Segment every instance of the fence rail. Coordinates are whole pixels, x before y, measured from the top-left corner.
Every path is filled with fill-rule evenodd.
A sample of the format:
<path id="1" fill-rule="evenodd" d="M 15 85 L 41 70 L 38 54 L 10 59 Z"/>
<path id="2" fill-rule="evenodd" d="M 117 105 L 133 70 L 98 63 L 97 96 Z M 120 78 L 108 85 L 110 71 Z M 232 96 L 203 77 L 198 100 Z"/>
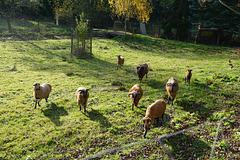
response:
<path id="1" fill-rule="evenodd" d="M 166 145 L 162 140 L 172 137 L 185 132 L 198 128 L 202 128 L 210 125 L 217 124 L 218 124 L 216 136 L 215 136 L 213 145 L 212 146 L 211 154 L 209 159 L 211 160 L 213 158 L 215 146 L 218 138 L 220 129 L 222 129 L 221 134 L 227 148 L 228 152 L 230 152 L 230 150 L 228 146 L 224 137 L 223 129 L 223 125 L 222 125 L 224 121 L 229 120 L 239 119 L 240 117 L 240 116 L 238 116 L 234 117 L 222 118 L 220 121 L 216 122 L 209 123 L 191 127 L 180 131 L 165 135 L 162 135 L 155 139 L 146 140 L 144 141 L 140 141 L 133 143 L 128 144 L 124 146 L 119 147 L 105 150 L 106 151 L 102 151 L 90 157 L 85 158 L 85 160 L 88 160 L 102 157 L 104 155 L 115 152 L 116 151 L 125 149 L 139 144 L 143 144 L 145 143 L 159 141 L 171 159 L 174 159 L 174 157 L 169 149 Z"/>

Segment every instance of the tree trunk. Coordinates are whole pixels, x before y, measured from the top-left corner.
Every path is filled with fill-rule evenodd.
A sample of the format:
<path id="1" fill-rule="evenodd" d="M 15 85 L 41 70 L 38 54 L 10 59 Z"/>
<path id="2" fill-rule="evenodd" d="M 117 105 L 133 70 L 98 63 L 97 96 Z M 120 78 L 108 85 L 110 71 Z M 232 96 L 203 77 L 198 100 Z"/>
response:
<path id="1" fill-rule="evenodd" d="M 58 9 L 56 9 L 56 25 L 59 25 L 59 20 Z"/>
<path id="2" fill-rule="evenodd" d="M 142 34 L 144 35 L 148 34 L 146 32 L 146 28 L 145 24 L 141 23 L 140 24 L 140 29 Z"/>
<path id="3" fill-rule="evenodd" d="M 6 19 L 8 27 L 9 33 L 12 33 L 12 30 L 10 21 L 10 17 L 8 16 L 6 16 Z"/>

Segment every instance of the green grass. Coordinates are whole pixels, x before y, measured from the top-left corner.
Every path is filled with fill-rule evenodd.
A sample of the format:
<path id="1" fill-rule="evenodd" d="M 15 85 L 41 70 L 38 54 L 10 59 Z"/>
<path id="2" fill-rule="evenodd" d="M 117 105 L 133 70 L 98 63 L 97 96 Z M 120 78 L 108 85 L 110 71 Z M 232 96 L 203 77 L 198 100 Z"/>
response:
<path id="1" fill-rule="evenodd" d="M 117 36 L 113 39 L 93 39 L 93 57 L 81 59 L 77 59 L 70 56 L 70 39 L 54 40 L 5 41 L 0 43 L 0 81 L 0 158 L 5 159 L 62 159 L 86 158 L 107 149 L 143 140 L 143 134 L 141 118 L 145 116 L 146 107 L 158 99 L 166 99 L 167 95 L 165 84 L 169 78 L 174 77 L 178 80 L 180 86 L 174 106 L 175 110 L 168 104 L 163 127 L 152 126 L 145 139 L 153 139 L 161 135 L 175 132 L 182 129 L 208 122 L 215 122 L 224 117 L 239 115 L 240 86 L 239 77 L 240 58 L 232 47 L 209 46 L 159 39 L 138 35 Z M 205 152 L 209 153 L 214 139 L 195 135 L 198 134 L 210 136 L 204 132 L 196 131 L 165 140 L 176 159 L 185 159 L 181 151 L 181 144 L 187 140 L 192 140 L 188 151 L 196 153 L 195 158 L 205 159 L 210 157 Z M 112 154 L 104 155 L 105 159 L 120 159 L 131 155 L 138 159 L 148 158 L 153 159 L 168 158 L 167 154 L 158 142 L 134 146 Z M 127 92 L 133 85 L 139 83 L 135 70 L 138 64 L 147 63 L 151 69 L 146 80 L 145 76 L 141 84 L 144 92 L 138 107 L 131 111 L 131 103 Z M 42 83 L 49 82 L 52 86 L 52 91 L 49 98 L 49 102 L 41 101 L 41 107 L 34 108 L 33 85 L 36 81 Z M 90 95 L 86 114 L 79 110 L 75 96 L 75 90 L 81 86 L 89 88 Z M 184 74 L 190 67 L 193 71 L 193 75 L 190 86 L 184 83 Z M 122 69 L 116 70 L 117 55 L 121 55 L 126 59 Z M 232 61 L 234 68 L 230 70 L 228 64 L 228 58 Z M 209 127 L 209 132 L 216 132 L 216 126 Z M 227 155 L 219 154 L 215 158 L 224 159 Z M 16 71 L 10 71 L 10 67 L 16 65 Z M 235 128 L 232 133 L 237 134 L 240 130 Z M 237 142 L 237 138 L 232 138 L 231 140 Z M 184 156 L 192 156 L 188 154 Z"/>

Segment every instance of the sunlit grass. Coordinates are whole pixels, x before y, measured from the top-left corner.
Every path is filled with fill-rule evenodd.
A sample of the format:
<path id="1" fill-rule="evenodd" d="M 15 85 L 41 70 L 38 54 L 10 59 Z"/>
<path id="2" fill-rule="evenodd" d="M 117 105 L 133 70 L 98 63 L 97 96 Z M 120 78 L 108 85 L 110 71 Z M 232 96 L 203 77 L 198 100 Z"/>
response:
<path id="1" fill-rule="evenodd" d="M 105 149 L 115 147 L 142 140 L 141 118 L 145 116 L 146 108 L 157 99 L 166 99 L 167 95 L 165 85 L 169 78 L 174 77 L 178 80 L 180 88 L 174 106 L 175 110 L 168 104 L 165 116 L 165 121 L 163 127 L 154 127 L 147 133 L 147 139 L 157 138 L 159 135 L 171 133 L 186 127 L 192 126 L 207 122 L 216 121 L 224 117 L 239 114 L 239 77 L 239 68 L 240 64 L 239 57 L 231 47 L 209 46 L 159 39 L 137 35 L 132 36 L 120 36 L 113 39 L 93 39 L 93 57 L 80 59 L 70 56 L 70 39 L 56 40 L 22 41 L 10 41 L 0 42 L 0 81 L 0 136 L 0 157 L 7 159 L 25 159 L 29 156 L 34 159 L 76 158 L 87 157 Z M 131 104 L 127 91 L 135 84 L 140 84 L 135 71 L 136 67 L 143 63 L 149 64 L 150 70 L 147 80 L 144 76 L 141 84 L 144 94 L 137 107 L 131 112 Z M 49 98 L 49 102 L 41 101 L 41 106 L 34 110 L 33 85 L 36 81 L 42 83 L 49 82 L 52 86 L 52 91 Z M 75 92 L 80 85 L 91 90 L 86 114 L 78 110 Z M 184 74 L 190 68 L 194 71 L 190 86 L 184 83 Z M 122 69 L 116 70 L 117 55 L 121 55 L 126 59 Z M 194 138 L 194 145 L 196 140 L 201 145 L 199 149 L 211 147 L 211 142 Z M 149 156 L 153 159 L 159 158 L 158 148 L 153 147 Z M 173 140 L 167 141 L 174 151 L 178 150 L 175 146 Z M 229 58 L 235 66 L 231 71 L 228 65 Z M 119 152 L 109 157 L 119 159 Z M 12 65 L 16 65 L 16 71 L 9 71 Z M 148 152 L 139 152 L 139 159 Z M 197 154 L 199 158 L 209 158 L 202 154 Z M 127 156 L 132 148 L 123 151 Z M 187 135 L 183 138 L 193 138 L 191 135 Z M 167 153 L 161 153 L 164 158 Z M 141 150 L 146 146 L 139 146 Z"/>

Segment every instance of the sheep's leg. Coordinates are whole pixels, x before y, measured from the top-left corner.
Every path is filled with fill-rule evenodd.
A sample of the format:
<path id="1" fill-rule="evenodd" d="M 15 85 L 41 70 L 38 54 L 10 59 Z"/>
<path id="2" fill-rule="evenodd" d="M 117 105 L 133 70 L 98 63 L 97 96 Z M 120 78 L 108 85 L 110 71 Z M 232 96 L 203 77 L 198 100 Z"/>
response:
<path id="1" fill-rule="evenodd" d="M 132 112 L 134 109 L 134 105 L 132 103 Z"/>
<path id="2" fill-rule="evenodd" d="M 185 78 L 185 84 L 186 82 L 186 76 Z"/>
<path id="3" fill-rule="evenodd" d="M 171 104 L 168 102 L 170 101 L 170 97 L 168 97 L 168 101 L 167 104 Z"/>
<path id="4" fill-rule="evenodd" d="M 84 106 L 84 113 L 86 113 L 86 106 Z"/>
<path id="5" fill-rule="evenodd" d="M 117 65 L 117 71 L 118 69 L 118 63 Z"/>
<path id="6" fill-rule="evenodd" d="M 43 99 L 39 99 L 38 104 L 38 106 L 42 106 L 40 104 L 40 101 Z"/>
<path id="7" fill-rule="evenodd" d="M 162 120 L 161 121 L 160 126 L 162 126 L 163 122 L 164 112 L 161 117 Z"/>
<path id="8" fill-rule="evenodd" d="M 147 78 L 147 73 L 146 75 L 146 80 Z"/>
<path id="9" fill-rule="evenodd" d="M 78 102 L 79 109 L 81 112 L 81 105 L 79 99 Z"/>
<path id="10" fill-rule="evenodd" d="M 174 97 L 173 99 L 172 97 L 171 102 L 171 106 L 173 106 Z"/>
<path id="11" fill-rule="evenodd" d="M 37 105 L 37 98 L 35 101 L 35 105 L 34 109 L 36 109 Z"/>
<path id="12" fill-rule="evenodd" d="M 48 95 L 45 99 L 47 103 L 48 101 L 47 102 L 48 99 Z"/>
<path id="13" fill-rule="evenodd" d="M 158 126 L 159 122 L 159 118 L 155 118 L 156 120 L 156 126 Z"/>

